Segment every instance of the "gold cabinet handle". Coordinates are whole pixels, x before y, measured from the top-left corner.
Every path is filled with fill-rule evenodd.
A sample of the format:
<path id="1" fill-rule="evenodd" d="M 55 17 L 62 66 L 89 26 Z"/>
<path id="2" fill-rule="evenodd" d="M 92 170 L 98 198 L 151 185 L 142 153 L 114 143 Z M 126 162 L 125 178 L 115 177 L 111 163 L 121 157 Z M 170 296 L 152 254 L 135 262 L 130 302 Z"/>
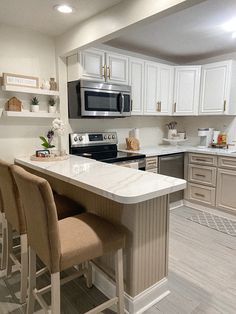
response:
<path id="1" fill-rule="evenodd" d="M 111 77 L 111 70 L 109 66 L 107 66 L 107 71 L 108 75 L 107 75 L 110 81 Z"/>
<path id="2" fill-rule="evenodd" d="M 106 82 L 107 80 L 107 65 L 106 64 L 102 67 L 103 71 L 103 76 Z"/>
<path id="3" fill-rule="evenodd" d="M 159 106 L 159 102 L 157 102 L 156 105 L 156 111 L 159 112 L 160 111 Z"/>
<path id="4" fill-rule="evenodd" d="M 205 195 L 204 195 L 200 193 L 194 193 L 195 195 L 201 197 L 205 198 Z"/>
<path id="5" fill-rule="evenodd" d="M 174 104 L 174 112 L 176 112 L 176 101 Z"/>
<path id="6" fill-rule="evenodd" d="M 195 174 L 195 176 L 200 177 L 204 177 L 205 179 L 206 175 L 200 174 Z"/>
<path id="7" fill-rule="evenodd" d="M 161 113 L 161 101 L 159 102 L 160 110 L 159 110 Z"/>
<path id="8" fill-rule="evenodd" d="M 226 110 L 226 104 L 227 104 L 226 100 L 224 100 L 224 113 Z"/>

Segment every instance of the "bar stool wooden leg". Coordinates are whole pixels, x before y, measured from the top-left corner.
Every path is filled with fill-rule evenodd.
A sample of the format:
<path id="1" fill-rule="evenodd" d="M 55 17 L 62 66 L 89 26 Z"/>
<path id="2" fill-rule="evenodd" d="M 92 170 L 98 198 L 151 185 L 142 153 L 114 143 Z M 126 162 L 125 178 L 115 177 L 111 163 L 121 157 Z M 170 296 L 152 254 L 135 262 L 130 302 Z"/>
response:
<path id="1" fill-rule="evenodd" d="M 117 305 L 119 314 L 123 314 L 124 312 L 124 292 L 123 273 L 123 253 L 122 249 L 119 249 L 115 254 L 115 268 L 116 286 L 116 294 L 118 298 L 118 303 Z"/>
<path id="2" fill-rule="evenodd" d="M 12 271 L 12 261 L 10 255 L 12 254 L 13 242 L 13 236 L 12 227 L 7 221 L 6 225 L 7 243 L 7 253 L 6 270 L 6 275 L 9 276 L 11 275 Z"/>
<path id="3" fill-rule="evenodd" d="M 60 314 L 60 272 L 55 273 L 51 274 L 51 314 Z"/>
<path id="4" fill-rule="evenodd" d="M 26 301 L 27 291 L 28 273 L 28 245 L 27 236 L 28 235 L 24 234 L 20 236 L 21 244 L 21 286 L 20 291 L 21 289 L 20 296 L 20 301 L 21 303 L 25 303 Z"/>
<path id="5" fill-rule="evenodd" d="M 88 288 L 91 288 L 93 286 L 92 277 L 92 267 L 90 262 L 88 262 L 90 261 L 86 262 L 86 284 Z"/>
<path id="6" fill-rule="evenodd" d="M 33 314 L 34 312 L 35 296 L 34 298 L 33 292 L 36 287 L 36 255 L 33 249 L 29 247 L 29 288 L 27 304 L 27 314 Z"/>
<path id="7" fill-rule="evenodd" d="M 5 214 L 3 212 L 2 214 L 2 218 L 1 216 L 2 220 L 2 247 L 1 264 L 1 268 L 2 270 L 6 269 L 7 252 L 7 243 L 6 224 L 7 223 L 5 218 Z"/>

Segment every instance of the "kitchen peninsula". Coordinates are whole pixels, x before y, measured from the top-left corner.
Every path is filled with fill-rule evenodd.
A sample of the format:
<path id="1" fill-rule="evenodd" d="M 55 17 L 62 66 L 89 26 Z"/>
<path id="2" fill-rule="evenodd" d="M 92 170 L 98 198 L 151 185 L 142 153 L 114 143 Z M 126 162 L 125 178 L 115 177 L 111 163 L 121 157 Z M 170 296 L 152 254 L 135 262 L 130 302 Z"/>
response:
<path id="1" fill-rule="evenodd" d="M 29 157 L 17 158 L 15 162 L 32 172 L 46 178 L 56 192 L 69 196 L 85 207 L 87 211 L 95 213 L 111 221 L 124 226 L 126 233 L 126 247 L 124 253 L 124 276 L 126 296 L 125 295 L 126 308 L 129 313 L 140 313 L 165 296 L 169 293 L 167 286 L 168 268 L 168 248 L 169 214 L 168 194 L 186 188 L 185 180 L 165 176 L 117 166 L 80 157 L 70 155 L 68 160 L 53 162 L 43 162 L 31 161 Z M 104 293 L 110 297 L 114 291 L 114 285 L 99 272 L 99 268 L 103 269 L 111 279 L 114 275 L 114 264 L 110 255 L 96 260 L 95 264 L 99 267 L 95 267 L 94 277 L 95 285 Z"/>

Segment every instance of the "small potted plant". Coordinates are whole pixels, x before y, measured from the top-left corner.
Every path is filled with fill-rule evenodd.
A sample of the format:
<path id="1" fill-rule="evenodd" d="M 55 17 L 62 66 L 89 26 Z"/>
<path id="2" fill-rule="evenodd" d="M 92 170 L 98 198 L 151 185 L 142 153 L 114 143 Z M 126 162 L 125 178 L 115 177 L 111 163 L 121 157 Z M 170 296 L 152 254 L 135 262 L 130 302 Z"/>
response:
<path id="1" fill-rule="evenodd" d="M 49 107 L 48 105 L 48 112 L 51 113 L 55 113 L 56 111 L 56 99 L 52 97 L 50 97 L 48 103 Z"/>
<path id="2" fill-rule="evenodd" d="M 39 112 L 39 99 L 37 97 L 33 97 L 31 100 L 31 112 Z"/>

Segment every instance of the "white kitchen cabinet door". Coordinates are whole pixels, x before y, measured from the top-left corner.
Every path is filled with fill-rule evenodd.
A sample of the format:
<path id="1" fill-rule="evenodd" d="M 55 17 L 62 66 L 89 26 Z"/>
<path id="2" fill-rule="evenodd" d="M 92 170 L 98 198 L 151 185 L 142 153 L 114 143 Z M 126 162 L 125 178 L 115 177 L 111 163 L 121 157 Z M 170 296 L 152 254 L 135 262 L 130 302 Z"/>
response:
<path id="1" fill-rule="evenodd" d="M 173 94 L 173 81 L 174 71 L 172 66 L 165 65 L 160 63 L 159 67 L 159 71 L 158 86 L 157 94 L 159 105 L 159 114 L 162 115 L 170 115 L 172 114 Z"/>
<path id="2" fill-rule="evenodd" d="M 158 115 L 159 113 L 159 108 L 158 95 L 157 93 L 158 89 L 159 69 L 157 63 L 151 62 L 146 62 L 145 65 L 145 91 L 144 110 L 144 114 L 147 115 Z"/>
<path id="3" fill-rule="evenodd" d="M 106 55 L 106 63 L 108 68 L 107 71 L 107 81 L 113 83 L 129 84 L 128 83 L 128 61 L 129 61 L 128 57 L 122 55 L 110 53 L 111 52 L 107 52 Z"/>
<path id="4" fill-rule="evenodd" d="M 89 79 L 93 80 L 104 81 L 104 70 L 105 58 L 105 54 L 103 51 L 95 49 L 89 49 L 81 52 L 80 57 L 80 62 L 81 68 L 79 72 L 80 72 L 80 78 Z"/>
<path id="5" fill-rule="evenodd" d="M 200 74 L 201 66 L 176 66 L 175 69 L 174 95 L 174 101 L 173 99 L 174 104 L 173 113 L 175 115 L 197 115 L 198 111 L 199 104 L 200 82 Z"/>
<path id="6" fill-rule="evenodd" d="M 129 65 L 129 84 L 131 87 L 131 91 L 132 115 L 143 115 L 143 111 L 144 91 L 144 61 L 140 59 L 134 58 L 130 58 Z"/>
<path id="7" fill-rule="evenodd" d="M 204 65 L 202 66 L 201 91 L 200 108 L 199 113 L 204 115 L 205 114 L 215 114 L 213 115 L 222 114 L 227 114 L 228 112 L 229 98 L 230 90 L 231 67 L 232 63 L 231 61 L 225 61 Z"/>

